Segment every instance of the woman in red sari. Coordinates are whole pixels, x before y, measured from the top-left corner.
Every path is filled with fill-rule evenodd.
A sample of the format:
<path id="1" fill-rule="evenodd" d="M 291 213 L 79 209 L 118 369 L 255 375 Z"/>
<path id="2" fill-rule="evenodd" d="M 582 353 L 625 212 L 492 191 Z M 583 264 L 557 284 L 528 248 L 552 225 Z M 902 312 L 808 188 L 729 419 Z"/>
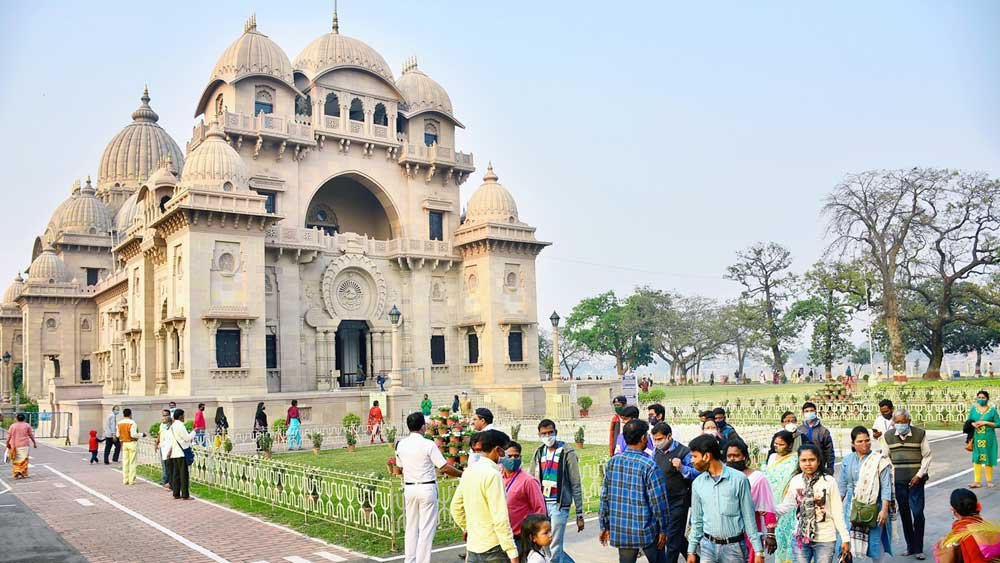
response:
<path id="1" fill-rule="evenodd" d="M 1000 561 L 1000 526 L 982 519 L 980 515 L 981 507 L 975 494 L 970 490 L 962 488 L 953 491 L 951 495 L 951 505 L 956 519 L 950 533 L 939 541 L 935 548 L 936 560 L 940 563 L 988 563 Z"/>
<path id="2" fill-rule="evenodd" d="M 368 415 L 368 431 L 371 437 L 370 443 L 374 443 L 374 440 L 377 434 L 380 442 L 384 443 L 385 441 L 382 435 L 383 414 L 379 406 L 379 401 L 375 399 Z"/>

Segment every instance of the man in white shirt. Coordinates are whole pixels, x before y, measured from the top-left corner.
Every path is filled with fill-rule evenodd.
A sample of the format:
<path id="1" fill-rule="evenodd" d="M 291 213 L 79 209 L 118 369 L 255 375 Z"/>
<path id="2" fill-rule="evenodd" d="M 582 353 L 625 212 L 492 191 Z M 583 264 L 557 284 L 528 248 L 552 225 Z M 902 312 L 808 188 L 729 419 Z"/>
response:
<path id="1" fill-rule="evenodd" d="M 169 465 L 169 457 L 171 446 L 171 440 L 168 434 L 171 430 L 172 423 L 173 421 L 169 409 L 162 409 L 161 414 L 162 418 L 156 440 L 156 446 L 160 452 L 162 473 L 161 476 L 161 485 L 166 489 L 170 490 L 169 481 L 170 468 Z"/>
<path id="2" fill-rule="evenodd" d="M 432 545 L 438 522 L 439 509 L 436 470 L 440 469 L 443 473 L 461 478 L 462 471 L 448 464 L 438 448 L 433 442 L 424 438 L 426 423 L 423 412 L 414 412 L 406 418 L 409 435 L 398 442 L 396 449 L 396 464 L 402 469 L 404 485 L 405 521 L 405 563 L 430 563 Z"/>
<path id="3" fill-rule="evenodd" d="M 883 399 L 879 403 L 880 416 L 877 417 L 872 426 L 872 436 L 877 442 L 876 449 L 887 452 L 884 441 L 882 438 L 884 434 L 891 432 L 894 428 L 893 421 L 893 416 L 894 406 L 891 400 L 887 399 Z"/>

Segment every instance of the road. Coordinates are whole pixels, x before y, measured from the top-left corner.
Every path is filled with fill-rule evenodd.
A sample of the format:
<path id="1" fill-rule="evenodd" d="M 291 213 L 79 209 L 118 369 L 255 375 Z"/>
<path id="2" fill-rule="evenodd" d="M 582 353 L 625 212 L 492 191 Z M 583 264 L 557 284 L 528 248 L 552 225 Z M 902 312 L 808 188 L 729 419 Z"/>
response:
<path id="1" fill-rule="evenodd" d="M 32 453 L 32 478 L 11 483 L 5 465 L 0 488 L 0 562 L 106 562 L 157 561 L 186 562 L 316 563 L 332 561 L 375 562 L 402 561 L 402 557 L 369 558 L 217 505 L 198 500 L 176 501 L 154 484 L 142 483 L 129 487 L 122 486 L 120 473 L 102 465 L 88 465 L 84 450 L 43 445 Z M 951 489 L 968 484 L 971 477 L 969 457 L 959 436 L 933 441 L 934 460 L 927 490 L 927 517 L 926 550 L 949 529 L 953 519 L 948 502 Z M 583 533 L 568 532 L 567 552 L 581 563 L 616 563 L 616 550 L 599 546 L 597 520 L 589 519 Z M 1000 522 L 997 488 L 978 490 L 986 518 Z M 434 563 L 457 563 L 461 546 L 436 550 Z"/>

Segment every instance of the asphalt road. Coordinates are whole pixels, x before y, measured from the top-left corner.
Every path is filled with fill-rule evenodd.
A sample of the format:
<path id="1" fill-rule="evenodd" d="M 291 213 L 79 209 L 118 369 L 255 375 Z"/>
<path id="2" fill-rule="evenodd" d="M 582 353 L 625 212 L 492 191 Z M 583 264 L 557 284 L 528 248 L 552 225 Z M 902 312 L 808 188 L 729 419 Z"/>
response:
<path id="1" fill-rule="evenodd" d="M 0 482 L 0 562 L 61 563 L 82 563 L 88 561 L 78 551 L 67 543 L 16 496 L 12 494 L 4 482 Z"/>

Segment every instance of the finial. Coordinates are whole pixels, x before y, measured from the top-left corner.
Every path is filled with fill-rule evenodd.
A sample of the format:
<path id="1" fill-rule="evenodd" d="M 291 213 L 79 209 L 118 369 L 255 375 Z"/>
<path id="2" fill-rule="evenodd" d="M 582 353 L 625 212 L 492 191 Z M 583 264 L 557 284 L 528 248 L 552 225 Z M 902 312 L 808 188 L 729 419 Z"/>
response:
<path id="1" fill-rule="evenodd" d="M 141 97 L 141 101 L 145 104 L 148 105 L 148 104 L 151 99 L 149 95 L 148 87 L 148 83 L 147 85 L 144 85 L 144 89 L 143 94 Z"/>
<path id="2" fill-rule="evenodd" d="M 498 178 L 493 169 L 491 161 L 488 164 L 487 172 L 484 176 L 484 181 L 489 182 L 497 182 Z"/>
<path id="3" fill-rule="evenodd" d="M 338 11 L 337 0 L 334 0 L 334 8 L 332 22 L 332 30 L 334 34 L 339 34 L 339 28 Z"/>
<path id="4" fill-rule="evenodd" d="M 418 65 L 416 56 L 412 56 L 407 58 L 404 62 L 403 69 L 403 73 L 413 70 L 417 69 Z"/>
<path id="5" fill-rule="evenodd" d="M 81 187 L 81 183 L 79 178 L 77 178 L 74 182 L 71 191 L 71 195 L 75 196 L 76 195 L 80 192 Z"/>

